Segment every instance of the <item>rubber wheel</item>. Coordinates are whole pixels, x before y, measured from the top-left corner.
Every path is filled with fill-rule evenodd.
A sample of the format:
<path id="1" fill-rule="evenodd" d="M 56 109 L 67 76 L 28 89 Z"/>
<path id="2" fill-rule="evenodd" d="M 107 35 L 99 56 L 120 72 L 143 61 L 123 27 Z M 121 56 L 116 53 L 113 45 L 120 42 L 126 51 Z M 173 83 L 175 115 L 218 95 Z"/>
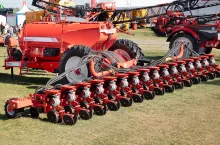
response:
<path id="1" fill-rule="evenodd" d="M 59 118 L 59 114 L 56 112 L 58 111 L 52 110 L 48 112 L 47 115 L 48 121 L 52 123 L 58 123 L 60 119 Z"/>
<path id="2" fill-rule="evenodd" d="M 73 107 L 69 106 L 65 106 L 64 109 L 66 113 L 74 114 L 74 110 Z"/>
<path id="3" fill-rule="evenodd" d="M 33 107 L 30 108 L 30 113 L 32 118 L 38 118 L 39 117 L 39 113 L 37 109 Z"/>
<path id="4" fill-rule="evenodd" d="M 110 111 L 118 111 L 120 107 L 118 107 L 118 104 L 120 103 L 116 102 L 111 102 L 107 103 L 107 106 Z"/>
<path id="5" fill-rule="evenodd" d="M 22 53 L 19 49 L 13 48 L 12 53 L 13 59 L 16 61 L 20 61 L 22 58 Z"/>
<path id="6" fill-rule="evenodd" d="M 73 115 L 65 115 L 63 116 L 63 120 L 66 125 L 74 125 L 77 121 L 77 115 L 75 114 Z"/>
<path id="7" fill-rule="evenodd" d="M 219 78 L 220 78 L 220 72 L 219 71 L 215 71 L 216 77 Z"/>
<path id="8" fill-rule="evenodd" d="M 93 112 L 91 106 L 88 108 L 86 104 L 83 102 L 81 102 L 80 105 L 81 107 L 89 110 L 89 113 L 88 111 L 90 118 L 92 118 L 93 114 Z"/>
<path id="9" fill-rule="evenodd" d="M 143 96 L 146 100 L 153 100 L 155 96 L 155 93 L 153 92 L 145 92 L 144 91 Z"/>
<path id="10" fill-rule="evenodd" d="M 187 34 L 183 33 L 179 33 L 175 35 L 171 38 L 170 42 L 169 47 L 171 50 L 176 44 L 174 43 L 178 42 L 178 39 L 184 41 L 188 41 L 189 43 L 188 47 L 192 50 L 193 50 L 198 53 L 199 51 L 199 47 L 194 38 Z M 183 56 L 188 57 L 192 55 L 192 53 L 190 53 L 188 49 L 184 49 L 184 51 Z M 179 51 L 176 51 L 175 55 L 178 55 L 179 53 Z"/>
<path id="11" fill-rule="evenodd" d="M 69 59 L 73 58 L 71 57 L 76 57 L 76 59 L 78 59 L 90 54 L 91 53 L 91 49 L 89 47 L 80 45 L 78 45 L 71 47 L 72 48 L 66 50 L 62 56 L 62 57 L 59 64 L 59 74 L 63 73 L 64 71 L 65 73 L 65 67 Z M 71 83 L 68 79 L 66 75 L 65 77 L 58 82 L 61 84 L 66 84 Z M 88 64 L 86 66 L 88 70 L 88 72 L 84 72 L 88 74 L 89 75 L 85 77 L 89 77 L 90 75 L 89 71 Z"/>
<path id="12" fill-rule="evenodd" d="M 5 114 L 8 118 L 17 118 L 21 117 L 23 110 L 24 109 L 14 109 L 12 112 L 8 112 L 9 102 L 8 104 L 7 100 L 4 106 Z M 10 100 L 14 99 L 12 98 L 13 99 L 8 99 Z"/>
<path id="13" fill-rule="evenodd" d="M 169 93 L 173 93 L 174 91 L 174 87 L 170 85 L 166 85 L 168 86 L 164 86 L 165 90 L 165 92 Z"/>
<path id="14" fill-rule="evenodd" d="M 207 82 L 209 78 L 207 75 L 202 75 L 198 76 L 201 78 L 201 81 Z"/>
<path id="15" fill-rule="evenodd" d="M 79 113 L 80 118 L 84 120 L 87 120 L 91 119 L 90 112 L 88 112 L 84 110 L 80 110 Z"/>
<path id="16" fill-rule="evenodd" d="M 174 85 L 175 89 L 183 89 L 183 83 L 181 82 L 175 82 Z"/>
<path id="17" fill-rule="evenodd" d="M 164 89 L 160 88 L 155 88 L 154 91 L 156 95 L 164 95 L 165 92 Z"/>
<path id="18" fill-rule="evenodd" d="M 200 82 L 200 78 L 196 77 L 195 77 L 191 78 L 191 79 L 194 85 L 195 84 L 199 84 Z"/>
<path id="19" fill-rule="evenodd" d="M 212 80 L 216 78 L 216 74 L 214 73 L 208 73 L 207 75 L 210 80 Z"/>
<path id="20" fill-rule="evenodd" d="M 183 83 L 185 87 L 191 87 L 193 83 L 191 80 L 183 80 Z"/>
<path id="21" fill-rule="evenodd" d="M 143 97 L 139 95 L 136 95 L 136 94 L 132 96 L 133 101 L 136 103 L 142 103 L 143 101 Z"/>
<path id="22" fill-rule="evenodd" d="M 114 51 L 120 49 L 121 49 L 127 52 L 131 59 L 135 59 L 133 58 L 139 59 L 143 59 L 144 57 L 144 53 L 143 55 L 141 48 L 137 45 L 139 44 L 137 44 L 132 41 L 125 39 L 119 39 L 117 40 L 116 40 L 114 44 L 109 48 L 109 51 Z M 142 65 L 144 64 L 140 64 L 138 65 Z"/>
<path id="23" fill-rule="evenodd" d="M 205 53 L 206 54 L 210 54 L 212 52 L 212 48 L 206 48 Z"/>
<path id="24" fill-rule="evenodd" d="M 95 106 L 94 109 L 94 113 L 99 116 L 105 115 L 105 111 L 104 108 L 103 108 L 100 106 Z"/>
<path id="25" fill-rule="evenodd" d="M 132 99 L 125 98 L 121 98 L 123 99 L 120 99 L 120 104 L 124 107 L 130 107 L 132 104 Z"/>

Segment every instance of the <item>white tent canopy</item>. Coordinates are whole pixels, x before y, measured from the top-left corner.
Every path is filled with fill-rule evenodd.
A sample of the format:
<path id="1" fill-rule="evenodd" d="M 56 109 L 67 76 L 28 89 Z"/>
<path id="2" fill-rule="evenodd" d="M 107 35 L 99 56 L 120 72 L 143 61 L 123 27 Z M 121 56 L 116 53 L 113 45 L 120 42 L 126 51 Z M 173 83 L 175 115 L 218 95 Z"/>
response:
<path id="1" fill-rule="evenodd" d="M 30 11 L 26 4 L 26 2 L 24 2 L 23 5 L 23 7 L 20 11 L 16 12 L 16 24 L 19 25 L 23 25 L 24 21 L 26 20 L 25 13 L 25 12 L 29 12 Z"/>

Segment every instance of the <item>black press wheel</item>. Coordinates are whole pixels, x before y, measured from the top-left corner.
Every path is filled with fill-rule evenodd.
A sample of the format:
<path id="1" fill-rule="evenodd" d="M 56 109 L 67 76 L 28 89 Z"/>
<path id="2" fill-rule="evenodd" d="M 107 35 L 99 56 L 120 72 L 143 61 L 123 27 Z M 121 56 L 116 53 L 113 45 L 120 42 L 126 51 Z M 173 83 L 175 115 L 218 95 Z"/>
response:
<path id="1" fill-rule="evenodd" d="M 175 82 L 174 85 L 175 89 L 183 89 L 184 85 L 182 82 Z"/>
<path id="2" fill-rule="evenodd" d="M 91 119 L 93 115 L 93 112 L 91 107 L 90 105 L 89 107 L 87 102 L 81 102 L 80 105 L 81 107 L 87 109 L 86 113 L 84 110 L 84 113 L 82 112 L 85 116 L 87 118 L 87 115 L 86 114 L 88 113 L 90 117 L 91 118 L 88 118 Z M 82 117 L 84 117 L 80 115 L 80 119 L 81 117 L 83 119 L 83 118 Z M 88 120 L 88 119 L 85 119 L 84 120 Z M 83 110 L 82 109 L 82 111 L 83 111 Z"/>
<path id="3" fill-rule="evenodd" d="M 80 110 L 79 113 L 80 118 L 84 120 L 89 120 L 91 118 L 90 113 L 90 111 L 82 110 Z"/>
<path id="4" fill-rule="evenodd" d="M 206 75 L 201 75 L 199 76 L 201 80 L 201 81 L 206 82 L 208 81 L 209 77 Z"/>
<path id="5" fill-rule="evenodd" d="M 124 107 L 130 107 L 132 104 L 132 99 L 128 98 L 124 98 L 120 99 L 120 104 Z"/>
<path id="6" fill-rule="evenodd" d="M 210 80 L 212 80 L 216 78 L 216 74 L 214 73 L 208 73 L 207 75 Z"/>
<path id="7" fill-rule="evenodd" d="M 140 95 L 134 94 L 132 97 L 132 98 L 135 103 L 142 103 L 143 101 L 143 97 Z"/>
<path id="8" fill-rule="evenodd" d="M 155 93 L 153 92 L 147 91 L 149 92 L 145 92 L 144 91 L 143 96 L 146 100 L 153 100 L 155 96 Z"/>
<path id="9" fill-rule="evenodd" d="M 174 86 L 172 85 L 166 85 L 164 86 L 165 92 L 170 93 L 174 92 Z"/>
<path id="10" fill-rule="evenodd" d="M 35 107 L 31 107 L 30 109 L 30 113 L 32 118 L 38 118 L 39 117 L 39 113 L 37 109 Z"/>
<path id="11" fill-rule="evenodd" d="M 63 116 L 63 120 L 66 125 L 74 125 L 77 121 L 77 115 L 76 114 L 72 115 L 74 114 L 68 114 L 70 115 L 67 114 Z"/>
<path id="12" fill-rule="evenodd" d="M 58 123 L 60 121 L 58 112 L 56 110 L 52 110 L 48 112 L 47 115 L 48 121 L 52 123 Z"/>
<path id="13" fill-rule="evenodd" d="M 95 106 L 94 109 L 94 113 L 99 116 L 105 115 L 106 112 L 105 111 L 104 106 Z"/>
<path id="14" fill-rule="evenodd" d="M 198 77 L 195 77 L 191 78 L 191 79 L 193 83 L 194 84 L 198 84 L 202 81 L 199 80 L 202 80 Z"/>
<path id="15" fill-rule="evenodd" d="M 154 88 L 154 91 L 156 95 L 164 95 L 165 91 L 163 88 Z"/>
<path id="16" fill-rule="evenodd" d="M 219 78 L 220 78 L 220 72 L 219 71 L 215 71 L 216 77 Z"/>
<path id="17" fill-rule="evenodd" d="M 120 107 L 120 103 L 116 101 L 114 102 L 109 102 L 108 101 L 107 106 L 110 111 L 118 111 Z"/>
<path id="18" fill-rule="evenodd" d="M 4 104 L 5 115 L 9 118 L 17 118 L 21 117 L 23 110 L 24 109 L 14 109 L 13 111 L 9 111 L 10 104 L 6 101 L 5 106 Z"/>
<path id="19" fill-rule="evenodd" d="M 192 80 L 183 80 L 183 83 L 185 87 L 191 87 L 193 84 Z"/>

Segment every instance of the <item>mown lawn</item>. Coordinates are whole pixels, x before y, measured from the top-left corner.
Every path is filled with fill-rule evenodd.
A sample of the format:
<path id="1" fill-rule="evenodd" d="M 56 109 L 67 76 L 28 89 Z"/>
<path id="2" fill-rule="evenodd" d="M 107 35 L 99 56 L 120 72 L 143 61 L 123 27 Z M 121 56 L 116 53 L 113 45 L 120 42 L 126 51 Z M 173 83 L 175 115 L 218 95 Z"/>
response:
<path id="1" fill-rule="evenodd" d="M 107 145 L 123 145 L 132 144 L 136 145 L 159 144 L 163 145 L 186 144 L 199 144 L 209 145 L 211 144 L 220 145 L 220 79 L 218 79 L 197 85 L 180 91 L 178 90 L 171 94 L 166 94 L 160 97 L 156 97 L 153 101 L 145 101 L 140 104 L 135 104 L 129 108 L 122 108 L 117 112 L 109 112 L 103 117 L 94 116 L 91 120 L 87 121 L 79 120 L 75 126 L 68 126 L 48 123 L 45 118 L 45 115 L 41 115 L 41 119 L 33 119 L 28 116 L 25 116 L 19 119 L 14 119 L 8 120 L 4 115 L 4 104 L 7 99 L 14 97 L 22 97 L 32 93 L 37 86 L 44 84 L 54 75 L 40 72 L 31 72 L 31 74 L 22 76 L 15 76 L 13 80 L 10 77 L 10 71 L 6 71 L 1 67 L 0 70 L 0 144 L 4 145 L 9 144 L 29 145 L 34 144 L 39 145 L 43 144 L 48 145 L 65 145 L 70 144 L 85 145 L 89 144 L 94 145 L 100 144 Z M 162 56 L 166 53 L 168 45 L 163 45 L 166 39 L 156 37 L 148 30 L 138 30 L 135 37 L 124 35 L 120 35 L 120 38 L 128 38 L 137 41 L 155 41 L 157 45 L 141 45 L 146 56 L 146 57 L 156 59 Z M 3 66 L 5 48 L 0 48 L 0 65 Z M 212 52 L 217 55 L 217 59 L 220 64 L 220 50 L 215 50 Z M 18 68 L 15 73 L 18 74 Z"/>

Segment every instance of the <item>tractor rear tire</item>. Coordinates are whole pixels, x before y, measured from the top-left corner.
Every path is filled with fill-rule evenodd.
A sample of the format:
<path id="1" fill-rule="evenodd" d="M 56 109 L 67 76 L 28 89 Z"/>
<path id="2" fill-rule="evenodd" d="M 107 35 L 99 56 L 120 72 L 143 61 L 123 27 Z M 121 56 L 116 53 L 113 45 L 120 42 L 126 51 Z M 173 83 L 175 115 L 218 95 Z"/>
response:
<path id="1" fill-rule="evenodd" d="M 89 47 L 81 45 L 76 45 L 65 51 L 60 61 L 59 68 L 59 74 L 61 74 L 63 73 L 72 67 L 76 66 L 81 62 L 81 58 L 87 55 L 91 54 L 91 49 Z M 90 76 L 89 72 L 88 63 L 87 65 L 82 67 L 80 69 L 79 68 L 77 73 L 77 71 L 73 72 L 70 72 L 73 74 L 67 74 L 64 78 L 59 81 L 59 83 L 64 84 L 75 82 L 74 81 L 75 78 L 77 82 L 78 81 L 83 78 L 85 79 Z M 72 66 L 67 67 L 69 66 L 71 62 L 73 63 Z M 78 78 L 76 78 L 77 76 Z M 80 72 L 81 71 L 83 72 Z M 71 75 L 73 76 L 70 76 Z"/>
<path id="2" fill-rule="evenodd" d="M 120 49 L 125 51 L 126 52 L 127 52 L 131 59 L 143 59 L 144 57 L 144 53 L 143 55 L 141 48 L 137 45 L 139 44 L 137 44 L 132 41 L 125 39 L 119 39 L 117 40 L 116 40 L 114 44 L 109 48 L 109 51 L 114 51 Z"/>
<path id="3" fill-rule="evenodd" d="M 174 43 L 179 42 L 185 41 L 189 42 L 189 46 L 188 44 L 189 49 L 193 50 L 198 53 L 199 51 L 199 47 L 197 43 L 194 38 L 187 34 L 181 33 L 174 35 L 171 39 L 170 41 L 169 48 L 172 49 L 176 46 L 180 45 L 178 43 L 177 45 Z M 188 57 L 192 55 L 192 53 L 190 53 L 188 49 L 186 50 L 184 50 L 183 56 L 184 56 Z M 179 51 L 176 51 L 175 55 L 178 55 L 179 53 Z"/>

